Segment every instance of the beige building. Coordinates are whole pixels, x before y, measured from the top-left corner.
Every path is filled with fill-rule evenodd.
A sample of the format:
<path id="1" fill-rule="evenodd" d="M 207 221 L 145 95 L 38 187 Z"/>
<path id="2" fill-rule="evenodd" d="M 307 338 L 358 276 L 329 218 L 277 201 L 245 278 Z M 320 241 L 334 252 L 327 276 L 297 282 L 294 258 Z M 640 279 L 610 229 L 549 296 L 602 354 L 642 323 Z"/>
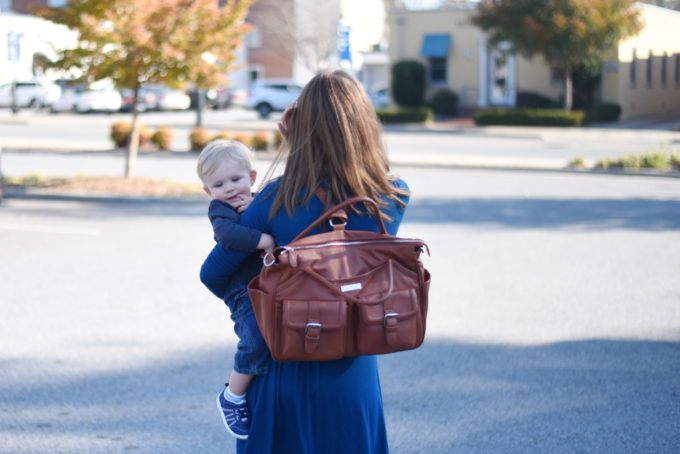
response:
<path id="1" fill-rule="evenodd" d="M 497 49 L 489 48 L 485 34 L 469 21 L 475 10 L 475 5 L 411 11 L 400 9 L 390 10 L 388 17 L 390 62 L 416 58 L 426 66 L 428 91 L 445 86 L 458 93 L 462 108 L 471 109 L 492 106 L 514 106 L 519 92 L 532 92 L 557 100 L 564 94 L 563 82 L 556 78 L 542 57 L 527 59 L 519 55 L 507 55 Z M 601 101 L 617 103 L 622 107 L 622 119 L 666 112 L 680 112 L 680 12 L 640 3 L 636 3 L 641 12 L 644 26 L 639 35 L 620 42 L 616 48 L 603 55 L 602 76 L 595 98 Z"/>

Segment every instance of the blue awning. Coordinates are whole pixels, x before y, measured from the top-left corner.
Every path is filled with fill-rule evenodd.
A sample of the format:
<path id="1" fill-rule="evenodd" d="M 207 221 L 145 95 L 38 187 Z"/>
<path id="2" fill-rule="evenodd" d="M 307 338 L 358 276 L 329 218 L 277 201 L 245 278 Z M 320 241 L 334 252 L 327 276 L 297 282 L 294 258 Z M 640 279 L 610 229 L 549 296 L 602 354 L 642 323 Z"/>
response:
<path id="1" fill-rule="evenodd" d="M 449 49 L 451 42 L 451 34 L 426 34 L 423 39 L 420 56 L 426 58 L 446 58 L 448 55 Z"/>

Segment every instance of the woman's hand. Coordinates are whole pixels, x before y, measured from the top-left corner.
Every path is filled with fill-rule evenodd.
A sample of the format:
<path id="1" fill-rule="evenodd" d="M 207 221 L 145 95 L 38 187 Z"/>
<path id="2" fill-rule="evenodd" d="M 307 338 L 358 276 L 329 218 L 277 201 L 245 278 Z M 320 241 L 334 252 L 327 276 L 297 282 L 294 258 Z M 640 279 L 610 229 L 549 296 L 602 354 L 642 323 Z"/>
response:
<path id="1" fill-rule="evenodd" d="M 291 117 L 293 116 L 295 111 L 297 107 L 297 100 L 295 102 L 288 106 L 285 110 L 281 119 L 277 125 L 279 130 L 284 138 L 284 139 L 288 140 L 289 129 Z"/>

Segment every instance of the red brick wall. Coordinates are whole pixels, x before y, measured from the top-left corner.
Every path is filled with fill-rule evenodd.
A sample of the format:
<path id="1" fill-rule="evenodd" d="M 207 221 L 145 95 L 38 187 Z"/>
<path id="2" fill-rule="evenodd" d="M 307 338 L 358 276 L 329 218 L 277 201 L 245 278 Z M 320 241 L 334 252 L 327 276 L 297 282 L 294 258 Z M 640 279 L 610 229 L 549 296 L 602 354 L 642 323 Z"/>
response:
<path id="1" fill-rule="evenodd" d="M 294 11 L 294 0 L 259 0 L 251 8 L 248 15 L 248 22 L 254 25 L 260 31 L 261 41 L 260 47 L 254 48 L 248 48 L 248 63 L 252 65 L 258 65 L 262 67 L 262 78 L 293 78 L 293 62 L 294 48 L 292 35 Z"/>

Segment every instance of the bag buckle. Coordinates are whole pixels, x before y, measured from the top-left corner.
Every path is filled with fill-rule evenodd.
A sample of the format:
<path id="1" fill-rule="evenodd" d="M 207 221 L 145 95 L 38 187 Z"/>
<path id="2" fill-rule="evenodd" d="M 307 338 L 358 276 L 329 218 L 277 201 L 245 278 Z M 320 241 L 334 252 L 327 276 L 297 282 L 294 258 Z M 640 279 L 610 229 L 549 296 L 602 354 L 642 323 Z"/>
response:
<path id="1" fill-rule="evenodd" d="M 321 327 L 322 327 L 321 323 L 314 322 L 310 322 L 306 324 L 305 329 L 305 334 L 307 335 L 309 330 L 312 329 L 318 329 L 319 333 L 321 331 Z M 316 334 L 318 337 L 318 332 Z"/>
<path id="2" fill-rule="evenodd" d="M 399 319 L 399 314 L 395 312 L 391 312 L 384 315 L 384 325 L 387 326 L 393 326 L 398 323 Z"/>

